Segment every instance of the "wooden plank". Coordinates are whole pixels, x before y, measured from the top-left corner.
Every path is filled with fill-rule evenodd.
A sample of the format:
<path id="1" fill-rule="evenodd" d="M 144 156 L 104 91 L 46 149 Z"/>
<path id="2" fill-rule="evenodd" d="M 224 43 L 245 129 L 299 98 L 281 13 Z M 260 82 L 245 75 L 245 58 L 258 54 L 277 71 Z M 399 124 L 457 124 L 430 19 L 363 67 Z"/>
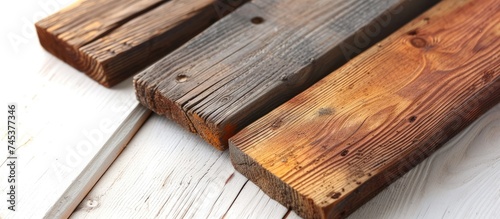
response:
<path id="1" fill-rule="evenodd" d="M 82 0 L 36 23 L 36 27 L 40 42 L 45 49 L 57 57 L 86 74 L 103 85 L 109 87 L 114 85 L 147 66 L 177 47 L 244 2 L 245 0 L 232 1 L 216 0 L 176 0 L 172 1 L 156 0 Z"/>
<path id="2" fill-rule="evenodd" d="M 157 113 L 173 119 L 184 127 L 199 134 L 218 149 L 227 149 L 227 139 L 243 127 L 303 90 L 334 69 L 355 53 L 360 51 L 417 14 L 430 5 L 434 1 L 418 1 L 396 0 L 379 1 L 341 0 L 298 1 L 286 0 L 255 0 L 244 5 L 178 49 L 135 77 L 135 85 L 139 101 Z"/>
<path id="3" fill-rule="evenodd" d="M 345 217 L 389 184 L 422 160 L 492 106 L 500 101 L 500 6 L 495 0 L 475 1 L 469 0 L 451 1 L 442 2 L 380 43 L 302 93 L 243 130 L 230 141 L 230 150 L 232 161 L 236 168 L 271 196 L 287 206 L 291 207 L 300 215 L 308 218 Z"/>

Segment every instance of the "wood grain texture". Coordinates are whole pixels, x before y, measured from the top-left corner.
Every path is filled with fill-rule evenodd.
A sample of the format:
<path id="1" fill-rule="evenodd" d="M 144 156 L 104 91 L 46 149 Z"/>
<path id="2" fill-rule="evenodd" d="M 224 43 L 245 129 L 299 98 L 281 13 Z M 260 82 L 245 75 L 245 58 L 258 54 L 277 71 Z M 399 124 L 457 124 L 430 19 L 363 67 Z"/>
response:
<path id="1" fill-rule="evenodd" d="M 335 218 L 344 217 L 375 195 L 382 189 L 421 161 L 492 106 L 500 101 L 500 5 L 494 0 L 476 1 L 443 1 L 389 37 L 302 93 L 243 130 L 229 141 L 232 161 L 236 168 L 271 196 L 285 205 L 293 208 L 298 214 L 308 218 Z"/>
<path id="2" fill-rule="evenodd" d="M 170 1 L 152 0 L 82 0 L 36 23 L 36 28 L 40 42 L 45 49 L 57 57 L 86 74 L 104 86 L 110 87 L 122 81 L 129 76 L 144 68 L 174 49 L 244 2 L 245 0 L 230 1 L 218 0 L 174 0 Z"/>
<path id="3" fill-rule="evenodd" d="M 5 104 L 17 100 L 19 108 L 19 147 L 17 151 L 20 155 L 19 210 L 15 212 L 0 207 L 0 217 L 5 219 L 42 218 L 88 163 L 98 153 L 83 154 L 83 161 L 71 163 L 76 165 L 67 170 L 58 168 L 67 165 L 65 159 L 85 137 L 83 133 L 97 128 L 100 122 L 111 118 L 113 124 L 119 124 L 136 102 L 129 79 L 111 90 L 99 86 L 88 78 L 43 51 L 33 37 L 26 45 L 19 47 L 18 54 L 5 38 L 1 40 L 0 56 L 5 63 L 6 80 L 0 80 L 0 89 L 4 95 L 0 95 L 0 102 Z M 351 215 L 350 218 L 398 219 L 403 218 L 500 218 L 499 200 L 500 146 L 500 105 L 498 105 L 461 134 L 374 198 Z M 272 211 L 283 212 L 284 206 L 273 208 L 277 204 L 268 197 L 261 196 L 261 192 L 255 192 L 253 184 L 236 171 L 229 183 L 212 207 L 200 209 L 215 217 L 230 211 L 225 218 L 230 219 L 232 214 L 241 218 L 262 218 Z M 31 18 L 34 11 L 40 10 L 38 2 L 1 1 L 0 13 L 13 21 L 1 23 L 0 33 L 7 35 L 24 26 L 22 17 Z M 172 124 L 176 131 L 149 125 L 147 130 L 138 134 L 149 136 L 144 138 L 140 137 L 144 142 L 128 145 L 138 147 L 154 138 L 148 131 L 157 131 L 155 136 L 165 136 L 143 148 L 164 147 L 166 141 L 174 139 L 166 136 L 182 135 L 186 139 L 193 137 Z M 132 209 L 142 205 L 148 206 L 151 202 L 126 202 L 128 197 L 119 192 L 103 193 L 110 202 L 125 203 Z M 204 150 L 200 156 L 195 152 L 184 153 L 180 161 L 218 156 L 207 149 L 208 145 L 204 144 L 192 150 Z M 147 151 L 137 149 L 132 163 L 143 163 L 152 160 L 147 155 L 140 156 Z M 199 140 L 179 142 L 178 152 L 197 144 Z M 129 175 L 131 180 L 123 180 L 133 184 L 137 178 L 147 175 L 149 180 L 155 180 L 149 173 L 141 172 L 139 176 Z M 100 204 L 100 211 L 115 211 L 113 204 Z M 119 176 L 120 168 L 111 168 L 105 174 Z M 189 205 L 178 205 L 179 209 L 174 212 L 185 212 Z M 0 173 L 7 173 L 5 162 L 0 168 Z M 6 126 L 0 124 L 0 133 L 6 133 Z M 180 182 L 184 174 L 178 174 L 174 180 Z M 229 159 L 225 157 L 223 165 L 230 167 Z M 7 193 L 5 185 L 0 183 L 2 193 Z M 286 218 L 298 218 L 292 211 Z M 156 116 L 149 121 L 158 119 L 164 123 L 170 123 Z M 109 137 L 114 130 L 109 130 L 103 138 Z M 125 191 L 125 182 L 120 187 L 115 189 Z M 143 189 L 155 192 L 156 186 Z M 217 175 L 218 171 L 209 171 L 209 174 Z M 191 190 L 187 190 L 182 194 L 191 194 Z M 148 214 L 138 212 L 138 217 Z M 0 141 L 6 142 L 4 134 Z M 150 168 L 157 174 L 161 172 Z M 98 216 L 90 211 L 89 215 Z M 216 170 L 219 165 L 212 165 Z M 29 66 L 25 60 L 30 60 Z M 77 114 L 86 116 L 73 116 Z"/>
<path id="4" fill-rule="evenodd" d="M 363 1 L 357 0 L 341 1 L 322 0 L 316 1 L 268 0 L 255 0 L 244 5 L 134 78 L 137 96 L 140 102 L 157 113 L 169 117 L 191 131 L 199 134 L 218 149 L 226 149 L 228 138 L 253 121 L 306 88 L 337 67 L 352 55 L 351 51 L 360 51 L 406 20 L 413 17 L 430 5 L 434 1 L 409 1 L 403 0 Z M 358 47 L 354 46 L 362 37 L 365 43 Z M 344 48 L 348 43 L 350 50 L 344 53 Z"/>
<path id="5" fill-rule="evenodd" d="M 356 211 L 350 215 L 349 219 L 362 219 L 366 218 L 381 219 L 422 218 L 443 218 L 447 219 L 464 218 L 500 218 L 500 164 L 500 103 L 493 108 L 433 154 Z"/>

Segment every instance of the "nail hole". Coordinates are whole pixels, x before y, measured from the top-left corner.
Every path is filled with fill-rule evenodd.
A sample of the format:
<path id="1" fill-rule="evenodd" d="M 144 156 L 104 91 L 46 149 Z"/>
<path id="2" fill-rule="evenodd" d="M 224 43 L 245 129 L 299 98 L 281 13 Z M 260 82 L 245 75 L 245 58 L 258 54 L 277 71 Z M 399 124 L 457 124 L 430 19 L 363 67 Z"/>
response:
<path id="1" fill-rule="evenodd" d="M 187 81 L 188 77 L 185 75 L 178 75 L 176 78 L 177 81 L 181 83 Z"/>
<path id="2" fill-rule="evenodd" d="M 416 121 L 417 117 L 416 116 L 412 116 L 408 119 L 410 123 L 412 123 Z"/>
<path id="3" fill-rule="evenodd" d="M 332 196 L 331 194 L 331 198 L 334 199 L 338 199 L 341 195 L 341 193 L 337 192 L 335 192 L 335 194 L 334 192 Z"/>
<path id="4" fill-rule="evenodd" d="M 260 24 L 264 22 L 264 19 L 261 17 L 253 17 L 251 20 L 252 23 L 255 24 Z"/>
<path id="5" fill-rule="evenodd" d="M 349 151 L 346 149 L 345 149 L 339 154 L 342 156 L 346 156 L 347 155 Z"/>
<path id="6" fill-rule="evenodd" d="M 98 203 L 97 201 L 89 199 L 86 204 L 87 204 L 88 207 L 92 208 L 97 207 Z"/>
<path id="7" fill-rule="evenodd" d="M 416 33 L 418 33 L 416 29 L 410 31 L 409 30 L 408 35 L 414 36 L 418 34 Z"/>

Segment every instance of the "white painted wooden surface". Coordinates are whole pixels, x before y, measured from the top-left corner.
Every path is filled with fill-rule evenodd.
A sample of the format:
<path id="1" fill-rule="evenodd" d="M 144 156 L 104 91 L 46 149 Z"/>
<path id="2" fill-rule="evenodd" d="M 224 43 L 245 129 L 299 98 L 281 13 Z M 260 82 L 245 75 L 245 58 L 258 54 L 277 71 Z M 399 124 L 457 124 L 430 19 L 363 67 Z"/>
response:
<path id="1" fill-rule="evenodd" d="M 18 211 L 14 213 L 6 210 L 6 205 L 0 205 L 0 218 L 42 218 L 77 178 L 122 123 L 136 105 L 130 79 L 110 90 L 102 87 L 48 54 L 39 46 L 34 32 L 28 28 L 35 21 L 74 1 L 70 0 L 36 0 L 28 4 L 24 1 L 3 1 L 0 5 L 0 23 L 0 59 L 2 63 L 0 86 L 1 109 L 9 102 L 13 101 L 18 103 L 19 128 L 18 151 L 19 160 L 18 191 Z M 222 218 L 300 218 L 266 195 L 231 166 L 227 152 L 217 151 L 197 137 L 165 119 L 155 115 L 149 119 L 74 212 L 71 218 Z M 500 218 L 500 105 L 498 105 L 432 156 L 389 187 L 354 213 L 350 218 Z M 0 154 L 0 200 L 6 199 L 6 149 L 1 149 Z M 6 142 L 6 126 L 0 125 L 2 145 Z M 5 116 L 0 116 L 0 124 L 6 124 Z"/>
<path id="2" fill-rule="evenodd" d="M 145 124 L 72 215 L 73 218 L 94 218 L 98 217 L 111 218 L 220 218 L 226 214 L 226 218 L 244 218 L 248 217 L 261 218 L 282 218 L 287 211 L 287 209 L 265 195 L 256 186 L 234 170 L 230 162 L 228 153 L 218 151 L 193 134 L 187 132 L 176 124 L 155 114 Z"/>
<path id="3" fill-rule="evenodd" d="M 88 193 L 118 156 L 141 127 L 152 112 L 141 105 L 137 105 L 133 111 L 129 115 L 96 153 L 83 170 L 82 169 L 76 178 L 65 190 L 56 203 L 52 205 L 50 210 L 45 214 L 45 218 L 67 218 Z"/>

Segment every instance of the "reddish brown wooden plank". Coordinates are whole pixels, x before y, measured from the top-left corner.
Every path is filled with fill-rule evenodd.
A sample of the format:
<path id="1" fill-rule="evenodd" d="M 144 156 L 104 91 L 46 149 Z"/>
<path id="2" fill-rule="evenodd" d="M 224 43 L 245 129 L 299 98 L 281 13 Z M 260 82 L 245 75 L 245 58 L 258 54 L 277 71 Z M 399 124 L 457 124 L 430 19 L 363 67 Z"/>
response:
<path id="1" fill-rule="evenodd" d="M 389 184 L 421 161 L 492 106 L 500 102 L 500 4 L 495 0 L 445 0 L 392 35 L 300 94 L 246 128 L 230 139 L 230 153 L 235 168 L 254 182 L 269 195 L 306 218 L 338 218 L 345 217 Z"/>
<path id="2" fill-rule="evenodd" d="M 342 0 L 317 0 L 311 1 L 281 0 L 255 0 L 246 4 L 146 70 L 135 78 L 136 93 L 140 102 L 157 113 L 173 119 L 187 129 L 200 135 L 218 149 L 227 149 L 227 139 L 245 126 L 305 89 L 340 65 L 345 62 L 345 56 L 364 49 L 367 45 L 375 43 L 378 38 L 391 31 L 403 21 L 414 17 L 430 6 L 433 1 L 390 0 L 386 1 Z M 348 51 L 343 52 L 346 44 L 350 46 Z M 358 42 L 363 42 L 360 47 L 356 46 Z"/>
<path id="3" fill-rule="evenodd" d="M 246 0 L 227 1 L 223 0 L 174 0 L 170 1 L 150 0 L 82 0 L 36 23 L 36 27 L 40 42 L 45 49 L 57 57 L 86 74 L 103 85 L 109 87 L 116 84 L 162 57 L 194 36 L 242 3 Z"/>

